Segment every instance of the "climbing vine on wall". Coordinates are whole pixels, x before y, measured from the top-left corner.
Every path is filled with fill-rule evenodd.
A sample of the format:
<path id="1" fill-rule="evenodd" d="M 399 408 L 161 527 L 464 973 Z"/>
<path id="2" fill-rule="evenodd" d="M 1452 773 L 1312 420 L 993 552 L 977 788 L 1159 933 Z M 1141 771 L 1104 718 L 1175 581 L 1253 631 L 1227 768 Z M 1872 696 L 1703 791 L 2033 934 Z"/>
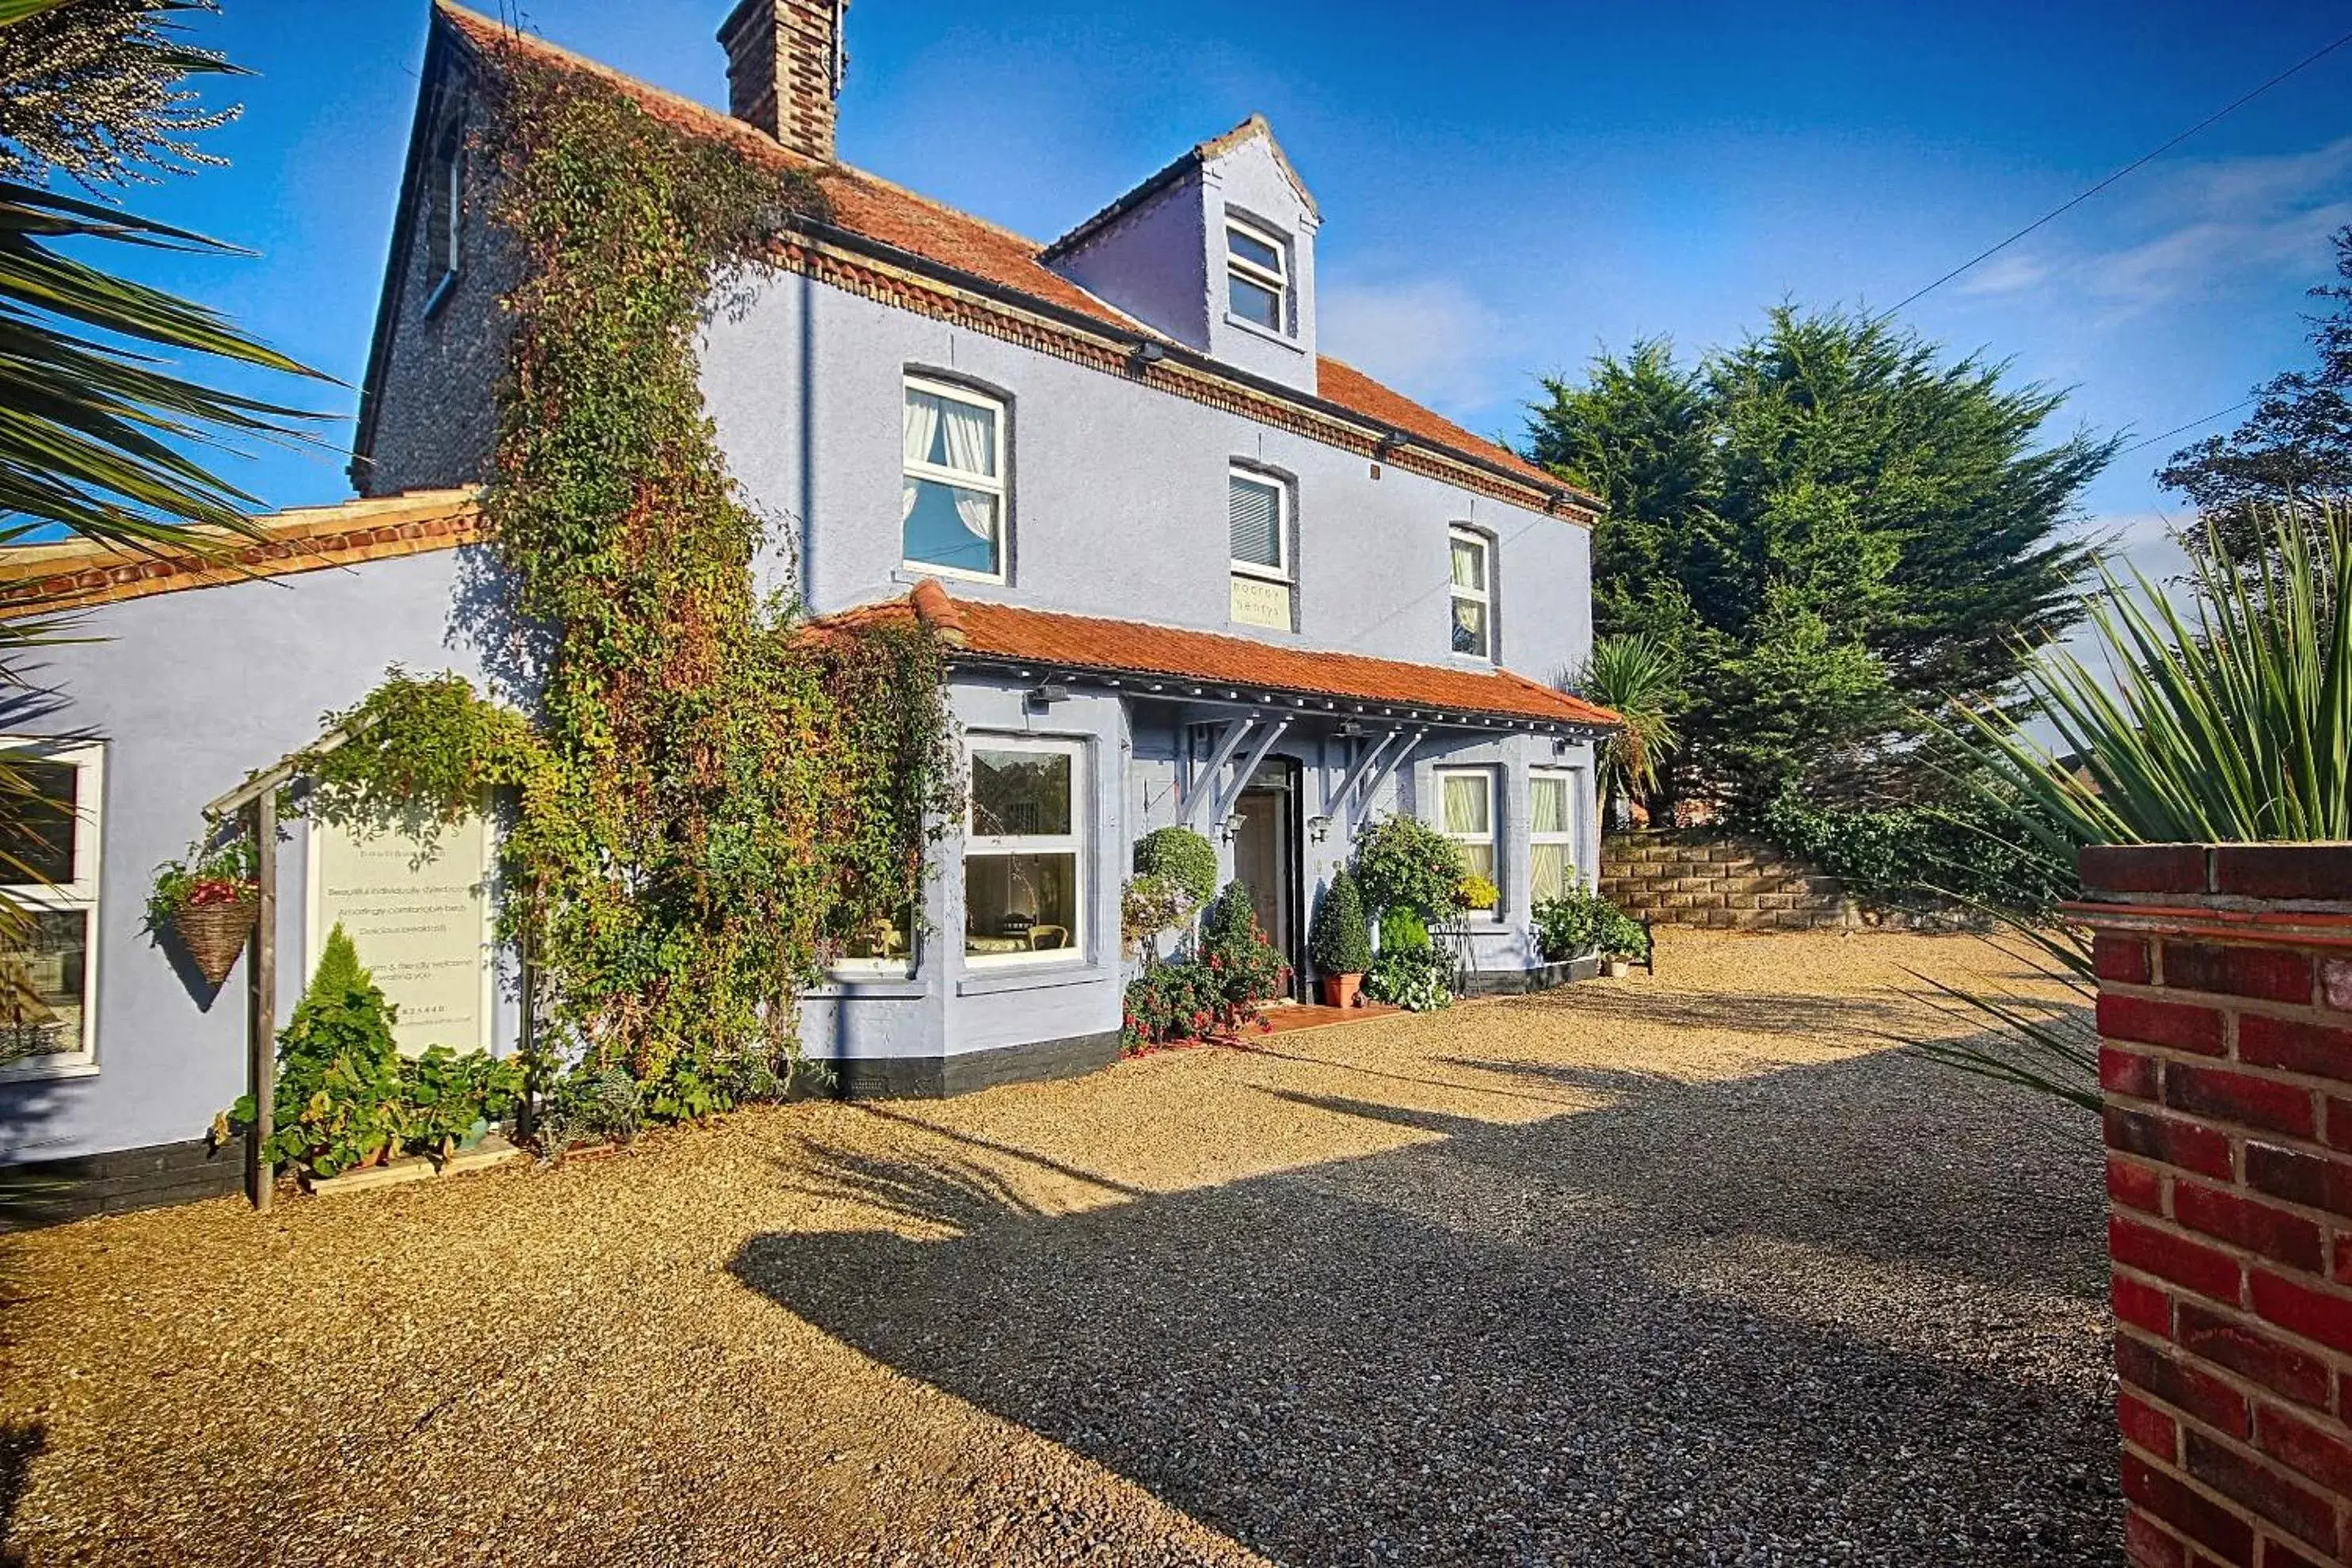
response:
<path id="1" fill-rule="evenodd" d="M 786 1082 L 798 1058 L 796 995 L 821 976 L 843 933 L 868 931 L 916 903 L 928 826 L 953 818 L 960 805 L 940 648 L 919 626 L 810 627 L 791 602 L 754 593 L 764 526 L 730 480 L 699 388 L 698 346 L 712 301 L 743 286 L 780 217 L 820 205 L 814 186 L 667 128 L 617 89 L 510 57 L 493 62 L 491 221 L 520 265 L 491 482 L 483 503 L 513 646 L 527 649 L 536 724 L 524 731 L 474 694 L 396 677 L 343 721 L 359 737 L 318 760 L 323 800 L 461 811 L 484 786 L 509 785 L 520 797 L 500 864 L 504 935 L 527 945 L 539 975 L 542 1082 L 610 1086 L 622 1074 L 654 1117 L 698 1115 Z M 453 751 L 414 745 L 426 732 L 444 734 Z"/>

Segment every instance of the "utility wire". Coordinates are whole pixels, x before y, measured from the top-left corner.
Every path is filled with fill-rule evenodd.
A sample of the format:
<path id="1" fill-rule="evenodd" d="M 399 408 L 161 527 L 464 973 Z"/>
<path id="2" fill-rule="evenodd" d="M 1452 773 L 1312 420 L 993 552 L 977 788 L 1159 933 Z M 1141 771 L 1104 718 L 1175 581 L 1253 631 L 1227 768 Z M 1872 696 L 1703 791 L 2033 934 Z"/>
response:
<path id="1" fill-rule="evenodd" d="M 2124 456 L 2158 443 L 2210 422 L 2249 406 L 2262 399 L 2258 394 L 2224 408 L 2178 426 L 2170 429 L 2118 449 L 2115 456 Z"/>
<path id="2" fill-rule="evenodd" d="M 1882 314 L 1891 316 L 2091 198 L 2352 41 L 2352 33 L 2347 33 L 2258 86 L 2140 158 L 2118 169 L 2056 207 L 1911 294 Z"/>

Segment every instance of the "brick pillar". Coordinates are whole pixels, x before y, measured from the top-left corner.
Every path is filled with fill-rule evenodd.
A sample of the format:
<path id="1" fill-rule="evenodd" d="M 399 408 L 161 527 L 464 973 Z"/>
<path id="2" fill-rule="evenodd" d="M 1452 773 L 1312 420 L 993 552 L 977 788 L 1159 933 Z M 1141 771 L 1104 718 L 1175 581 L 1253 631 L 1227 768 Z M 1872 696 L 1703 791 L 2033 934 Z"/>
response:
<path id="1" fill-rule="evenodd" d="M 2080 860 L 2084 901 L 2073 910 L 2095 928 L 2118 1395 L 2129 1560 L 2142 1568 L 2275 1568 L 2352 1560 L 2352 845 L 2127 846 L 2086 850 Z"/>

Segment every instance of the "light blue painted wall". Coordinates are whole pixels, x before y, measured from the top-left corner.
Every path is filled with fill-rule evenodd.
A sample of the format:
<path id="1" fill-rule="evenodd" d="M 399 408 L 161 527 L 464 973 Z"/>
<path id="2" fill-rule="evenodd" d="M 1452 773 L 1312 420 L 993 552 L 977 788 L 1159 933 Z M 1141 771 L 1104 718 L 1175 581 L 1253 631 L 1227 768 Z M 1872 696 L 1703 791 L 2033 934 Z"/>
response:
<path id="1" fill-rule="evenodd" d="M 1005 397 L 1010 406 L 1011 584 L 950 584 L 958 595 L 1437 664 L 1450 661 L 1447 524 L 1468 521 L 1497 539 L 1497 620 L 1505 665 L 1542 681 L 1580 662 L 1590 643 L 1590 538 L 1581 525 L 1497 501 L 1387 464 L 1376 479 L 1366 458 L 1118 376 L 855 297 L 794 276 L 758 283 L 744 308 L 709 329 L 704 388 L 731 466 L 751 497 L 805 553 L 809 599 L 819 613 L 904 594 L 924 574 L 902 569 L 899 531 L 903 376 L 909 370 L 965 380 Z M 1227 465 L 1238 458 L 1295 476 L 1298 521 L 1298 631 L 1284 635 L 1229 621 Z"/>
<path id="2" fill-rule="evenodd" d="M 94 641 L 50 649 L 35 677 L 71 700 L 47 733 L 86 731 L 106 743 L 94 1072 L 72 1078 L 0 1081 L 0 1162 L 50 1158 L 194 1139 L 245 1089 L 247 957 L 210 997 L 195 996 L 142 928 L 145 897 L 155 866 L 180 853 L 202 827 L 201 808 L 256 770 L 317 739 L 320 715 L 362 699 L 394 661 L 419 674 L 449 668 L 480 680 L 482 667 L 453 624 L 453 607 L 476 552 L 448 552 L 138 599 L 92 610 L 82 628 Z M 279 854 L 278 1015 L 287 1016 L 303 987 L 308 829 L 296 822 Z M 515 1040 L 516 1014 L 504 984 L 494 1027 L 503 1050 Z"/>

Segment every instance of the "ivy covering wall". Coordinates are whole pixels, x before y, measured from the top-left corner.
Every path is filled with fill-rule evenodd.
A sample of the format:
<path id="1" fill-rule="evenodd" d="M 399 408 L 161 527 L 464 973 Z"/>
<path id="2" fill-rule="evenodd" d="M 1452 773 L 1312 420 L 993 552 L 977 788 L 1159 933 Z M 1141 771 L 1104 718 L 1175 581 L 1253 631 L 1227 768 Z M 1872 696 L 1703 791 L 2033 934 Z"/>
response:
<path id="1" fill-rule="evenodd" d="M 731 482 L 699 390 L 698 347 L 714 305 L 754 284 L 761 250 L 783 219 L 821 207 L 814 186 L 669 130 L 614 87 L 511 57 L 491 61 L 487 153 L 491 223 L 520 262 L 493 470 L 483 505 L 498 592 L 478 627 L 530 713 L 528 720 L 454 676 L 422 681 L 398 673 L 335 724 L 351 739 L 312 759 L 315 812 L 431 828 L 499 789 L 511 806 L 499 864 L 500 934 L 527 953 L 537 976 L 535 1072 L 552 1118 L 594 1131 L 605 1121 L 691 1117 L 785 1090 L 799 1061 L 797 994 L 820 980 L 843 940 L 919 909 L 925 845 L 961 810 L 940 647 L 921 626 L 811 627 L 789 598 L 760 598 L 752 584 L 766 530 Z"/>

